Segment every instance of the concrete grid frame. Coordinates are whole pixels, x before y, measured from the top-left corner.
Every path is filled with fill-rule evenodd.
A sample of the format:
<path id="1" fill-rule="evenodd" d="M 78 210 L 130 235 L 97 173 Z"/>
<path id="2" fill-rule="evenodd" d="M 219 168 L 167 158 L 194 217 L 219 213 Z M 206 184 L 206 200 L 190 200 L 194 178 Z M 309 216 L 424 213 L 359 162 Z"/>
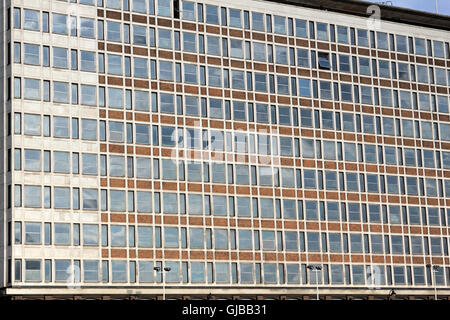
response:
<path id="1" fill-rule="evenodd" d="M 380 23 L 374 23 L 365 3 L 331 1 L 328 8 L 317 8 L 311 0 L 266 1 L 75 0 L 40 1 L 10 0 L 2 6 L 3 78 L 3 203 L 1 252 L 2 266 L 1 286 L 5 296 L 104 296 L 179 297 L 316 298 L 368 297 L 385 299 L 393 297 L 448 298 L 450 279 L 448 244 L 450 177 L 450 133 L 449 104 L 450 74 L 449 23 L 441 16 L 381 5 Z"/>

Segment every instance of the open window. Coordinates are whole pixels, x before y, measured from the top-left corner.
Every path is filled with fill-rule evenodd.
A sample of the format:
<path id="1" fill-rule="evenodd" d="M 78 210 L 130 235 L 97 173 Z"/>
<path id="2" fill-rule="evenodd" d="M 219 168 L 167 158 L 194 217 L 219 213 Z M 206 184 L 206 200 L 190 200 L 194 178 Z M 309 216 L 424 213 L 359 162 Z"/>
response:
<path id="1" fill-rule="evenodd" d="M 318 52 L 318 56 L 319 68 L 320 69 L 330 70 L 331 66 L 330 65 L 329 53 L 322 52 Z"/>

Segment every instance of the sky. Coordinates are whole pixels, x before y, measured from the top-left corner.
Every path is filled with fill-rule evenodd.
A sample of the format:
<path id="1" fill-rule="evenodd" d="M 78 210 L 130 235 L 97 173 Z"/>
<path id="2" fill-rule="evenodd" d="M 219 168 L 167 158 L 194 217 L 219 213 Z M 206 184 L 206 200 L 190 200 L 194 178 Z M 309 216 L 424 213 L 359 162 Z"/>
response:
<path id="1" fill-rule="evenodd" d="M 394 6 L 408 8 L 421 11 L 425 11 L 433 13 L 436 13 L 435 0 L 390 0 Z M 438 13 L 444 15 L 450 15 L 450 0 L 437 0 L 438 4 Z M 381 2 L 386 0 L 369 0 L 372 2 Z"/>

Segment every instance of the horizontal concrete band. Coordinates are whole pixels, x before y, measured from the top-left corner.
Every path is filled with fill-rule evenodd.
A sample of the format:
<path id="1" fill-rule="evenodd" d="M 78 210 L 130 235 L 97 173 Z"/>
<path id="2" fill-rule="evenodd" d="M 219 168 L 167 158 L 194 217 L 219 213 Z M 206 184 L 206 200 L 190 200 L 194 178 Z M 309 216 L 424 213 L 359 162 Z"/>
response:
<path id="1" fill-rule="evenodd" d="M 36 287 L 27 286 L 18 288 L 7 288 L 3 290 L 3 294 L 9 296 L 46 296 L 50 295 L 55 296 L 82 296 L 93 295 L 110 296 L 119 295 L 123 296 L 146 295 L 163 295 L 163 289 L 161 286 L 150 288 L 133 288 L 129 287 L 107 288 L 71 288 L 63 287 L 59 288 L 43 287 L 36 288 Z M 248 296 L 291 296 L 316 295 L 317 291 L 316 287 L 304 288 L 258 288 L 252 287 L 216 288 L 212 287 L 198 288 L 184 288 L 178 287 L 174 288 L 169 286 L 165 288 L 165 294 L 169 296 L 183 296 L 198 295 L 239 296 L 243 297 Z M 392 290 L 394 289 L 396 296 L 434 296 L 435 292 L 434 289 L 393 288 L 370 289 L 368 288 L 323 288 L 319 287 L 320 296 L 389 296 Z M 450 296 L 450 288 L 436 288 L 437 295 L 446 296 Z"/>

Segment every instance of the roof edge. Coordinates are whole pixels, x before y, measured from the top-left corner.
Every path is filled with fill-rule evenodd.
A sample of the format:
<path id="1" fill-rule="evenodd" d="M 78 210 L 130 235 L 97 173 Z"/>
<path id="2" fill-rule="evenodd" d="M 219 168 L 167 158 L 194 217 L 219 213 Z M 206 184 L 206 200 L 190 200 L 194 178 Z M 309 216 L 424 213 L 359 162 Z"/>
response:
<path id="1" fill-rule="evenodd" d="M 373 12 L 367 14 L 367 8 L 372 5 L 377 5 L 380 9 L 380 17 L 382 21 L 389 21 L 397 23 L 402 23 L 411 25 L 450 31 L 450 18 L 449 16 L 437 14 L 410 9 L 364 1 L 356 0 L 264 0 L 272 2 L 316 9 L 359 16 L 369 18 Z"/>

